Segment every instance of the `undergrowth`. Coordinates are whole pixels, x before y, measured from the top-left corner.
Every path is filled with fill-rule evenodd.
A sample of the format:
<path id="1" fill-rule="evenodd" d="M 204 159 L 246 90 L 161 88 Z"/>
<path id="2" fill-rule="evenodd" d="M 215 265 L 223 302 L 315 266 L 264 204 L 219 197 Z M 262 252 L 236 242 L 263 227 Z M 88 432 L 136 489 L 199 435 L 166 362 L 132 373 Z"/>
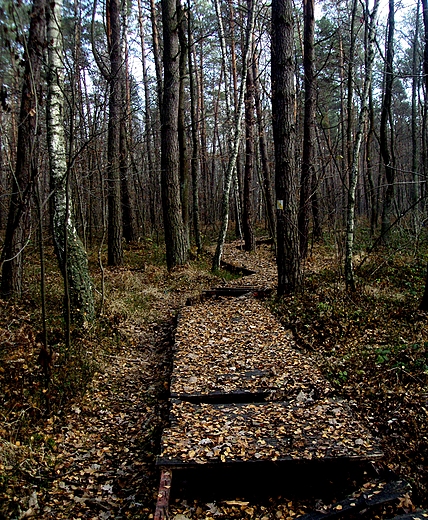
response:
<path id="1" fill-rule="evenodd" d="M 416 500 L 427 506 L 428 486 L 428 326 L 426 313 L 418 311 L 425 282 L 426 259 L 423 254 L 416 256 L 404 248 L 387 248 L 370 254 L 357 271 L 357 290 L 353 293 L 347 292 L 338 274 L 340 268 L 333 259 L 329 264 L 314 258 L 308 260 L 308 269 L 305 274 L 305 286 L 302 294 L 280 300 L 272 299 L 271 307 L 286 327 L 292 330 L 299 348 L 314 357 L 326 376 L 334 385 L 337 392 L 356 404 L 358 412 L 380 438 L 389 468 L 413 483 Z M 329 251 L 323 257 L 328 257 Z"/>

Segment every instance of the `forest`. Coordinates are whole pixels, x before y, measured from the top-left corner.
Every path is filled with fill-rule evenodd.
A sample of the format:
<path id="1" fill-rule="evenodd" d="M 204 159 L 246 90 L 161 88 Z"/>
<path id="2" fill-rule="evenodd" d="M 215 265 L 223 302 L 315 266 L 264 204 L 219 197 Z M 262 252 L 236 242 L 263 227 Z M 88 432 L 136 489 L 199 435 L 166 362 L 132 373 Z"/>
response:
<path id="1" fill-rule="evenodd" d="M 1 0 L 0 11 L 0 518 L 151 518 L 156 492 L 155 455 L 165 422 L 175 320 L 185 302 L 211 287 L 243 276 L 229 265 L 273 266 L 275 274 L 265 284 L 275 288 L 265 303 L 292 334 L 300 349 L 314 356 L 325 377 L 356 406 L 357 412 L 382 440 L 385 467 L 411 482 L 413 495 L 400 503 L 394 514 L 427 506 L 428 255 L 428 2 L 401 0 L 271 0 L 149 0 Z M 299 507 L 283 509 L 276 503 L 253 517 L 295 518 Z M 115 432 L 121 423 L 128 425 L 122 439 Z M 244 259 L 229 247 L 237 242 Z M 392 510 L 384 511 L 376 518 L 388 518 Z M 202 510 L 191 518 L 210 517 Z"/>

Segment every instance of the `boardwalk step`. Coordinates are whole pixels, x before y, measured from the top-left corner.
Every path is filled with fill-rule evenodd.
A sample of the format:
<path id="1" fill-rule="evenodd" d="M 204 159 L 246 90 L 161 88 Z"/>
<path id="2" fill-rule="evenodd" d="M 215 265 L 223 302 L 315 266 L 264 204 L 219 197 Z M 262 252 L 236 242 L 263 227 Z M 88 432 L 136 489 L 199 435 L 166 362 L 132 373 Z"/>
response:
<path id="1" fill-rule="evenodd" d="M 235 391 L 230 393 L 215 392 L 208 394 L 171 394 L 171 398 L 174 399 L 195 404 L 200 404 L 204 403 L 209 404 L 258 403 L 265 402 L 272 395 L 270 391 L 251 392 Z"/>

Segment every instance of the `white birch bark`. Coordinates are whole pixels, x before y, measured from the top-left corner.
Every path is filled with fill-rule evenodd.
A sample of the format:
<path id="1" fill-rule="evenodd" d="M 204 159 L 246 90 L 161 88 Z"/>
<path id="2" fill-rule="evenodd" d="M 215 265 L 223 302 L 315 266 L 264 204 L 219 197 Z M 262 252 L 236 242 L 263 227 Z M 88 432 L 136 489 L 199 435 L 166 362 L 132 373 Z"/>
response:
<path id="1" fill-rule="evenodd" d="M 53 200 L 52 226 L 55 249 L 61 271 L 64 277 L 66 312 L 68 304 L 72 320 L 81 323 L 93 319 L 94 309 L 91 280 L 89 276 L 87 258 L 82 243 L 79 238 L 70 210 L 72 206 L 69 185 L 65 139 L 63 106 L 64 100 L 63 88 L 64 78 L 63 48 L 61 26 L 62 0 L 57 0 L 49 4 L 47 20 L 48 56 L 47 130 L 51 185 Z"/>
<path id="2" fill-rule="evenodd" d="M 372 74 L 374 59 L 374 52 L 376 36 L 376 24 L 379 5 L 379 0 L 375 0 L 371 15 L 368 11 L 366 16 L 370 16 L 368 31 L 368 43 L 365 74 L 363 91 L 356 135 L 354 143 L 352 160 L 350 165 L 348 198 L 347 215 L 346 224 L 347 222 L 345 252 L 345 280 L 347 288 L 354 290 L 355 286 L 353 263 L 353 259 L 355 224 L 355 196 L 358 179 L 360 155 L 364 128 L 367 119 L 368 109 L 369 94 L 372 83 Z"/>
<path id="3" fill-rule="evenodd" d="M 219 269 L 228 227 L 229 219 L 229 200 L 231 187 L 242 134 L 242 121 L 244 109 L 244 98 L 249 56 L 251 48 L 251 36 L 253 32 L 255 20 L 255 1 L 253 1 L 248 16 L 241 82 L 240 87 L 238 105 L 233 133 L 232 150 L 229 159 L 225 177 L 222 200 L 222 205 L 221 226 L 215 254 L 213 259 L 212 270 L 215 271 Z M 227 80 L 227 76 L 226 47 L 220 9 L 219 0 L 214 0 L 219 25 L 220 39 L 222 51 L 223 65 L 225 73 L 226 97 L 228 107 L 228 112 L 230 115 L 230 95 L 229 84 Z"/>

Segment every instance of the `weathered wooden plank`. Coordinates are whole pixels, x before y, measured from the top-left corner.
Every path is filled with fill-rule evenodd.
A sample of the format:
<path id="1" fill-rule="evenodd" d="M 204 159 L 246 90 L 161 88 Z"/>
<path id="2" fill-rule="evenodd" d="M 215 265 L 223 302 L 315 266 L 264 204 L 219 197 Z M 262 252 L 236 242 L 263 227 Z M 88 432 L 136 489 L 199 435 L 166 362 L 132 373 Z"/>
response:
<path id="1" fill-rule="evenodd" d="M 381 457 L 382 453 L 374 437 L 353 417 L 347 402 L 325 398 L 313 402 L 305 401 L 277 402 L 233 404 L 193 404 L 188 402 L 174 401 L 171 408 L 170 419 L 171 426 L 164 430 L 161 443 L 161 453 L 157 464 L 176 466 L 183 464 L 230 463 L 246 461 L 263 461 L 308 460 L 344 457 L 355 460 L 371 460 Z"/>
<path id="2" fill-rule="evenodd" d="M 161 473 L 159 490 L 158 493 L 156 507 L 154 516 L 154 520 L 164 520 L 168 519 L 168 511 L 170 495 L 172 479 L 172 471 L 169 469 L 163 469 Z"/>
<path id="3" fill-rule="evenodd" d="M 233 263 L 230 263 L 225 261 L 221 261 L 220 264 L 221 268 L 222 268 L 234 274 L 240 275 L 243 276 L 248 276 L 252 275 L 257 274 L 257 271 L 248 268 L 244 266 L 239 266 Z"/>
<path id="4" fill-rule="evenodd" d="M 267 391 L 245 391 L 235 390 L 237 391 L 227 392 L 215 391 L 208 394 L 197 393 L 187 394 L 179 394 L 171 393 L 171 398 L 196 404 L 206 403 L 217 404 L 242 403 L 266 402 L 266 400 L 272 397 L 274 393 Z"/>

